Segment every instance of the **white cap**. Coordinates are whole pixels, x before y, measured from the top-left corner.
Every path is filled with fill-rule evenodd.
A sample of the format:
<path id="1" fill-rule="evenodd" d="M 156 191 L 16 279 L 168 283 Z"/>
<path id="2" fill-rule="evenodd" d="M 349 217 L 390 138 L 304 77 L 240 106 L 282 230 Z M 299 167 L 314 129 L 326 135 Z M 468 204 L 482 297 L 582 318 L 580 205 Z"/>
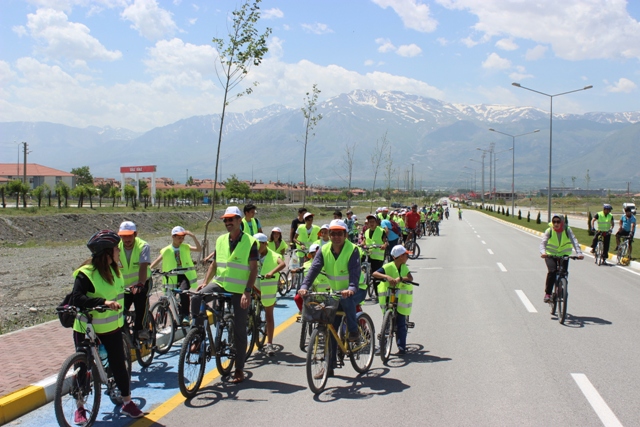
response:
<path id="1" fill-rule="evenodd" d="M 137 231 L 136 226 L 133 222 L 129 221 L 125 221 L 120 224 L 118 235 L 124 236 L 127 235 L 132 235 Z"/>
<path id="2" fill-rule="evenodd" d="M 306 219 L 306 218 L 311 217 L 312 217 L 315 215 L 309 212 L 308 212 L 303 215 L 303 219 L 307 220 Z"/>
<path id="3" fill-rule="evenodd" d="M 264 243 L 268 242 L 268 238 L 265 234 L 261 233 L 257 233 L 252 236 L 259 242 Z"/>
<path id="4" fill-rule="evenodd" d="M 172 236 L 177 235 L 185 235 L 186 233 L 186 232 L 184 228 L 180 226 L 177 226 L 173 228 L 171 234 Z"/>
<path id="5" fill-rule="evenodd" d="M 329 224 L 323 224 L 320 228 L 321 230 L 326 229 L 328 230 L 329 228 Z"/>
<path id="6" fill-rule="evenodd" d="M 282 233 L 281 229 L 278 227 L 272 227 L 274 228 L 270 231 L 275 232 L 277 232 Z"/>
<path id="7" fill-rule="evenodd" d="M 405 247 L 401 245 L 397 245 L 393 247 L 390 253 L 390 255 L 394 258 L 396 258 L 406 253 L 407 253 L 407 251 Z"/>
<path id="8" fill-rule="evenodd" d="M 314 243 L 309 248 L 309 253 L 317 252 L 319 249 L 320 248 L 319 245 Z"/>
<path id="9" fill-rule="evenodd" d="M 230 206 L 226 208 L 225 213 L 220 217 L 223 218 L 231 218 L 236 216 L 241 217 L 242 217 L 242 213 L 238 207 L 236 206 Z"/>
<path id="10" fill-rule="evenodd" d="M 335 219 L 330 222 L 329 227 L 332 230 L 347 230 L 347 227 L 344 221 L 339 219 Z"/>

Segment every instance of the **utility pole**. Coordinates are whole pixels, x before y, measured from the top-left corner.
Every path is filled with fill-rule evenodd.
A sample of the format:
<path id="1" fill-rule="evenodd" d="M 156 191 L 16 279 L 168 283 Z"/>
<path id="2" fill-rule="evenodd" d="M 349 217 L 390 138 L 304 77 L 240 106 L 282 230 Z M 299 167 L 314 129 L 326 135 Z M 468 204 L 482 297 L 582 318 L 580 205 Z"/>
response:
<path id="1" fill-rule="evenodd" d="M 22 142 L 23 146 L 24 153 L 23 168 L 23 183 L 27 183 L 26 177 L 27 161 L 28 148 L 28 143 L 26 142 Z"/>

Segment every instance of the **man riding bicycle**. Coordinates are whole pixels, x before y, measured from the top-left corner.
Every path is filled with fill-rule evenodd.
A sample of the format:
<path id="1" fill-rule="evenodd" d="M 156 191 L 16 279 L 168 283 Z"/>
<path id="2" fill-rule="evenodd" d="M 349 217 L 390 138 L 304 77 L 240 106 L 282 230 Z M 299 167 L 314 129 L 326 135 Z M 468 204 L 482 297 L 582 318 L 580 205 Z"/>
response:
<path id="1" fill-rule="evenodd" d="M 541 258 L 545 259 L 548 271 L 545 284 L 545 289 L 544 302 L 548 303 L 550 299 L 556 275 L 557 264 L 555 260 L 549 257 L 561 257 L 565 255 L 571 255 L 573 246 L 577 254 L 579 260 L 584 258 L 581 249 L 580 244 L 570 228 L 571 227 L 565 226 L 563 215 L 554 214 L 549 228 L 544 232 L 540 247 Z M 564 268 L 567 272 L 569 260 L 564 260 Z"/>
<path id="2" fill-rule="evenodd" d="M 415 234 L 420 222 L 420 216 L 417 209 L 418 208 L 417 204 L 413 204 L 410 211 L 406 213 L 405 218 L 405 225 L 407 229 Z"/>
<path id="3" fill-rule="evenodd" d="M 604 203 L 602 212 L 599 212 L 593 217 L 591 225 L 592 231 L 596 231 L 591 246 L 591 254 L 595 253 L 595 248 L 601 234 L 606 233 L 603 237 L 603 252 L 602 256 L 604 260 L 602 264 L 607 266 L 608 255 L 610 244 L 611 233 L 615 225 L 613 216 L 611 214 L 612 208 L 610 204 Z M 595 225 L 596 221 L 597 223 L 597 231 Z"/>
<path id="4" fill-rule="evenodd" d="M 629 236 L 629 254 L 632 250 L 632 242 L 636 227 L 636 218 L 632 213 L 632 209 L 629 205 L 625 209 L 625 215 L 622 216 L 620 220 L 618 233 L 617 231 L 616 236 L 616 246 L 615 250 L 617 251 L 620 243 L 620 238 L 623 237 Z"/>

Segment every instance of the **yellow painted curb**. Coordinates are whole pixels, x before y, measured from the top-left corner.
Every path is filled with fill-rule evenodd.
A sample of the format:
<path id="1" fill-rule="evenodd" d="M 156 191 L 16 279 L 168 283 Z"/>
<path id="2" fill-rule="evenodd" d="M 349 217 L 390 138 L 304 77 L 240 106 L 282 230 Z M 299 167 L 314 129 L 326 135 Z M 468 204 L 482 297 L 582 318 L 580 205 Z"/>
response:
<path id="1" fill-rule="evenodd" d="M 0 425 L 7 423 L 47 403 L 45 388 L 38 386 L 30 385 L 1 398 L 0 399 Z"/>

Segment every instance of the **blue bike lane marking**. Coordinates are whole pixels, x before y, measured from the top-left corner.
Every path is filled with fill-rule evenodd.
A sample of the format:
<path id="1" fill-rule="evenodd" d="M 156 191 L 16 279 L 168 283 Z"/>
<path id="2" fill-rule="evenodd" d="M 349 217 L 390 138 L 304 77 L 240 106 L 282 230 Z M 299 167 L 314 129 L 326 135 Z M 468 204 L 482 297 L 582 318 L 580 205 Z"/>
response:
<path id="1" fill-rule="evenodd" d="M 152 364 L 147 368 L 142 368 L 135 362 L 133 366 L 131 380 L 132 398 L 144 412 L 149 412 L 174 396 L 179 393 L 178 380 L 177 381 L 180 345 L 174 344 L 166 355 L 155 355 Z M 57 427 L 53 403 L 53 401 L 7 424 L 9 426 Z M 134 420 L 120 413 L 120 407 L 112 404 L 109 398 L 104 392 L 104 385 L 102 395 L 99 414 L 94 425 L 116 427 L 130 425 Z M 274 314 L 276 328 L 297 313 L 298 309 L 293 300 L 293 293 L 289 293 L 286 297 L 277 299 Z M 207 364 L 206 374 L 216 369 L 215 359 L 211 359 Z M 206 385 L 202 384 L 201 389 Z"/>

